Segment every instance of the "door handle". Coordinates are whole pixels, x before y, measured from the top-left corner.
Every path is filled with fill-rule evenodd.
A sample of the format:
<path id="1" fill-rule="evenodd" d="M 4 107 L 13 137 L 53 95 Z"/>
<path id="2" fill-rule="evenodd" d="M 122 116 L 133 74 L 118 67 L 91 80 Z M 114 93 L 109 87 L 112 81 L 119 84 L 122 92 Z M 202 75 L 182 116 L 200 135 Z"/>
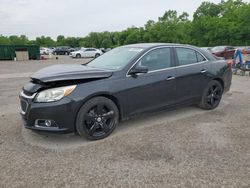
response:
<path id="1" fill-rule="evenodd" d="M 170 77 L 167 77 L 166 81 L 167 79 L 167 81 L 174 80 L 176 78 L 172 76 L 168 76 Z"/>
<path id="2" fill-rule="evenodd" d="M 203 69 L 205 70 L 201 70 L 201 72 L 202 74 L 207 72 L 207 70 Z"/>

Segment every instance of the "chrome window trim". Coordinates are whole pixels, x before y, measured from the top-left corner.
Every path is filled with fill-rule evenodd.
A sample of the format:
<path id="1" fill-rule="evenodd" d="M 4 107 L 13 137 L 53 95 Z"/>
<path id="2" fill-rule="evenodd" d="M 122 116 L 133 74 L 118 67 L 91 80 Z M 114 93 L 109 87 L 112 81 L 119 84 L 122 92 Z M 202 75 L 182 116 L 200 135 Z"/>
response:
<path id="1" fill-rule="evenodd" d="M 203 58 L 204 56 L 205 61 L 194 63 L 186 65 L 181 65 L 173 67 L 166 68 L 157 70 L 150 71 L 147 73 L 144 74 L 148 74 L 162 71 L 174 69 L 181 67 L 186 67 L 199 64 L 210 62 L 209 61 L 202 53 L 195 49 L 191 47 L 185 46 L 158 46 L 160 47 L 156 47 L 151 49 L 143 54 L 130 68 L 127 72 L 126 75 L 126 77 L 131 77 L 131 75 L 129 75 L 130 70 L 147 54 L 152 51 L 156 49 L 167 48 L 185 48 L 193 50 L 200 54 Z M 145 75 L 143 74 L 137 74 L 140 75 Z"/>

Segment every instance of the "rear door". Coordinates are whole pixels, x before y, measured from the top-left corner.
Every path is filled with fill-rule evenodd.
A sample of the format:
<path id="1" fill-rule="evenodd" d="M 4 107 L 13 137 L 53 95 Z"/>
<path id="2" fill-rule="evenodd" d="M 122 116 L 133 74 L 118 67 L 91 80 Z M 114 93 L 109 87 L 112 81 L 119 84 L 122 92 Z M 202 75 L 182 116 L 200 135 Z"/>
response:
<path id="1" fill-rule="evenodd" d="M 211 67 L 211 65 L 204 55 L 194 49 L 185 47 L 176 47 L 175 50 L 175 59 L 177 67 L 176 66 L 177 75 L 176 79 L 177 89 L 177 102 L 180 103 L 191 100 L 191 101 L 195 99 L 195 100 L 200 98 L 202 93 L 210 79 L 209 74 Z"/>

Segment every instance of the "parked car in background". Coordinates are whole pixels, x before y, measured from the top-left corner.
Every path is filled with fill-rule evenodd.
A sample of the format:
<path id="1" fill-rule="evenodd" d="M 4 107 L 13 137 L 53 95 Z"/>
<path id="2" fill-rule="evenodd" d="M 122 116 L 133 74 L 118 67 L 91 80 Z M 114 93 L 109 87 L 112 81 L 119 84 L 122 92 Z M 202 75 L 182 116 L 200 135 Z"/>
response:
<path id="1" fill-rule="evenodd" d="M 209 51 L 211 51 L 212 47 L 201 47 L 201 49 Z"/>
<path id="2" fill-rule="evenodd" d="M 68 55 L 70 55 L 70 57 L 75 58 L 96 58 L 103 54 L 103 52 L 101 50 L 93 48 L 81 48 L 80 50 L 72 52 Z"/>
<path id="3" fill-rule="evenodd" d="M 49 48 L 52 52 L 53 54 L 56 48 L 54 47 L 49 47 Z"/>
<path id="4" fill-rule="evenodd" d="M 106 48 L 108 49 L 105 49 L 105 53 L 113 49 L 109 48 Z"/>
<path id="5" fill-rule="evenodd" d="M 105 50 L 107 49 L 103 48 L 98 49 L 100 50 L 104 53 L 107 51 Z"/>
<path id="6" fill-rule="evenodd" d="M 217 46 L 213 48 L 212 47 L 211 51 L 215 56 L 222 57 L 226 59 L 232 59 L 234 58 L 234 54 L 236 50 L 236 48 L 231 46 Z"/>
<path id="7" fill-rule="evenodd" d="M 250 54 L 250 47 L 248 45 L 247 47 L 243 47 L 241 50 L 242 53 L 245 54 Z"/>
<path id="8" fill-rule="evenodd" d="M 54 51 L 49 48 L 41 47 L 40 50 L 40 55 L 47 55 L 51 53 L 54 53 L 52 52 Z"/>
<path id="9" fill-rule="evenodd" d="M 95 140 L 104 138 L 111 134 L 116 127 L 119 121 L 126 119 L 144 112 L 151 112 L 166 108 L 188 104 L 198 104 L 202 109 L 209 110 L 215 109 L 220 103 L 223 93 L 229 91 L 231 85 L 232 75 L 232 65 L 225 60 L 218 60 L 210 53 L 194 46 L 175 44 L 141 44 L 129 45 L 116 48 L 91 61 L 85 65 L 55 65 L 42 69 L 31 76 L 31 81 L 24 86 L 20 95 L 21 105 L 21 112 L 24 122 L 24 127 L 38 131 L 63 132 L 77 132 L 82 136 Z"/>
<path id="10" fill-rule="evenodd" d="M 82 49 L 80 48 L 84 48 L 82 47 L 78 47 L 74 48 L 74 51 L 78 51 Z"/>
<path id="11" fill-rule="evenodd" d="M 68 55 L 72 52 L 76 50 L 75 49 L 67 46 L 61 46 L 63 47 L 59 47 L 54 50 L 53 54 L 56 55 Z"/>

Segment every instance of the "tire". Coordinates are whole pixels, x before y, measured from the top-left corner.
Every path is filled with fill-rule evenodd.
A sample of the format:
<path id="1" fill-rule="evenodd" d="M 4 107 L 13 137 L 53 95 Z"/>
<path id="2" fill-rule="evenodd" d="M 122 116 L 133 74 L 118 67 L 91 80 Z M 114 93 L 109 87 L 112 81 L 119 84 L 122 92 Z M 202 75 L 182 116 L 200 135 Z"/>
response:
<path id="1" fill-rule="evenodd" d="M 233 69 L 233 71 L 232 71 L 234 75 L 237 75 L 237 69 Z"/>
<path id="2" fill-rule="evenodd" d="M 220 82 L 216 81 L 217 80 L 213 80 L 209 82 L 207 86 L 203 92 L 200 104 L 199 105 L 200 108 L 207 110 L 212 110 L 218 107 L 219 104 L 221 100 L 223 92 L 223 88 Z"/>
<path id="3" fill-rule="evenodd" d="M 240 70 L 242 71 L 240 71 L 240 76 L 245 76 L 245 71 Z"/>
<path id="4" fill-rule="evenodd" d="M 95 58 L 99 57 L 100 55 L 98 52 L 96 55 L 95 53 Z"/>
<path id="5" fill-rule="evenodd" d="M 111 134 L 117 126 L 119 118 L 119 111 L 115 103 L 111 100 L 107 98 L 103 97 L 95 97 L 86 102 L 80 109 L 77 116 L 76 125 L 76 129 L 80 136 L 85 137 L 88 139 L 93 140 L 97 140 L 105 138 Z"/>
<path id="6" fill-rule="evenodd" d="M 76 54 L 76 58 L 81 58 L 81 54 Z"/>

